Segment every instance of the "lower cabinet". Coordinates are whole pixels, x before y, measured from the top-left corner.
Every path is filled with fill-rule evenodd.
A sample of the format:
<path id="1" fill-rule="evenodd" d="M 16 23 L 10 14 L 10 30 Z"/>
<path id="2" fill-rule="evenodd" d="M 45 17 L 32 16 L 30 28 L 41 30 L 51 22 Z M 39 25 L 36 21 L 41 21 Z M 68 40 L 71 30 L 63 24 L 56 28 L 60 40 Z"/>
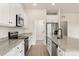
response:
<path id="1" fill-rule="evenodd" d="M 32 44 L 32 36 L 29 36 L 29 50 Z"/>
<path id="2" fill-rule="evenodd" d="M 62 50 L 59 46 L 57 50 L 57 55 L 60 56 L 65 56 L 65 54 L 64 50 Z"/>
<path id="3" fill-rule="evenodd" d="M 12 49 L 7 53 L 3 56 L 24 56 L 24 41 L 21 42 L 21 43 Z"/>
<path id="4" fill-rule="evenodd" d="M 16 52 L 15 48 L 11 49 L 10 51 L 3 56 L 17 56 L 15 52 Z"/>
<path id="5" fill-rule="evenodd" d="M 18 56 L 24 56 L 24 41 L 22 42 L 16 47 L 17 55 Z"/>

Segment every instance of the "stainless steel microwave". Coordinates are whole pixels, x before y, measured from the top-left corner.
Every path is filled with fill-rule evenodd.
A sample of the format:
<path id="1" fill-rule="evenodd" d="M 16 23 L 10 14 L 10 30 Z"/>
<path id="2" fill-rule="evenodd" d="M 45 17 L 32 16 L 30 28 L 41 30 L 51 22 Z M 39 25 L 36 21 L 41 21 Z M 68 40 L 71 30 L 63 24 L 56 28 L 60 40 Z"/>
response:
<path id="1" fill-rule="evenodd" d="M 16 14 L 16 25 L 17 27 L 21 27 L 24 26 L 24 20 L 20 15 Z"/>

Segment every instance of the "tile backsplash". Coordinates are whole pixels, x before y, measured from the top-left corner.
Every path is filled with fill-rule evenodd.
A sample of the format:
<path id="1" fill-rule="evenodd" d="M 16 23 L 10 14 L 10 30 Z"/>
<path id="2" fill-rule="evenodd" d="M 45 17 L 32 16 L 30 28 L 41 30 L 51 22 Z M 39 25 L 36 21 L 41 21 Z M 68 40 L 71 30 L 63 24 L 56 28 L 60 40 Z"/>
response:
<path id="1" fill-rule="evenodd" d="M 4 27 L 0 27 L 0 38 L 7 37 L 8 36 L 8 32 L 11 31 L 18 31 L 20 33 L 18 34 L 23 33 L 24 33 L 24 31 L 25 29 L 21 27 L 19 28 L 15 27 L 15 28 Z"/>

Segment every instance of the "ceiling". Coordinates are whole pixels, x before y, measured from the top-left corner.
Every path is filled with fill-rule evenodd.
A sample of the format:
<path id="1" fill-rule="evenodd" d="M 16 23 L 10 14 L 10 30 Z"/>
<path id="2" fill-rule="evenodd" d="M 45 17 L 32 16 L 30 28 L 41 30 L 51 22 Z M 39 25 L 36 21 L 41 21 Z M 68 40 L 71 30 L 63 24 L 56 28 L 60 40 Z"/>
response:
<path id="1" fill-rule="evenodd" d="M 79 3 L 55 3 L 55 5 L 52 5 L 52 3 L 37 3 L 36 7 L 35 5 L 34 7 L 33 3 L 23 3 L 24 8 L 27 9 L 46 9 L 48 13 L 56 13 L 60 7 L 61 12 L 64 13 L 79 13 Z"/>

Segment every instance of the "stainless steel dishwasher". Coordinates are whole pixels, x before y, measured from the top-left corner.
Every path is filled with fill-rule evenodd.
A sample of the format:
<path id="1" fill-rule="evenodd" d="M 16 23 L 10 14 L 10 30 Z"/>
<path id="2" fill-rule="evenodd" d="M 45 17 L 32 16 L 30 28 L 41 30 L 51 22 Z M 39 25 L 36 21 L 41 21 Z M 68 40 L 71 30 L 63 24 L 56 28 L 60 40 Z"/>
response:
<path id="1" fill-rule="evenodd" d="M 28 41 L 29 37 L 26 37 L 24 40 L 24 50 L 25 56 L 28 56 L 28 49 L 29 45 Z"/>
<path id="2" fill-rule="evenodd" d="M 54 42 L 52 40 L 52 56 L 57 56 L 57 51 L 58 45 Z"/>

